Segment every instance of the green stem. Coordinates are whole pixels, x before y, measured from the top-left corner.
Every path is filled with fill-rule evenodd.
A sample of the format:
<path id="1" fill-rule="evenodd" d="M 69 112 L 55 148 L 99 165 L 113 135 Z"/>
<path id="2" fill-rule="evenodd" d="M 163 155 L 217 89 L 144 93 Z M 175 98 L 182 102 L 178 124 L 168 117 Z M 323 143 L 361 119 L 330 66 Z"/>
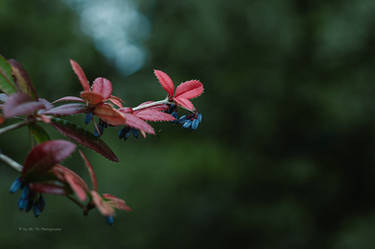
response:
<path id="1" fill-rule="evenodd" d="M 27 120 L 24 120 L 24 121 L 10 125 L 0 129 L 0 135 L 1 135 L 7 132 L 21 127 L 28 124 L 31 121 Z"/>
<path id="2" fill-rule="evenodd" d="M 5 155 L 0 152 L 0 160 L 2 161 L 12 168 L 19 172 L 21 172 L 23 168 L 24 167 L 17 162 Z"/>

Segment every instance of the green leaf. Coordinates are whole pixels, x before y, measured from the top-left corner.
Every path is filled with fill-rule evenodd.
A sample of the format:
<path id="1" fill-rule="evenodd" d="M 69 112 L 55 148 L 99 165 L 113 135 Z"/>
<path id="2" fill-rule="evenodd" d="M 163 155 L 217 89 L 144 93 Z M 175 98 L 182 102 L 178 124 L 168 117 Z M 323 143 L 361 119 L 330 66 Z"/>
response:
<path id="1" fill-rule="evenodd" d="M 89 148 L 104 156 L 106 158 L 116 162 L 120 161 L 110 148 L 101 139 L 96 137 L 91 133 L 87 131 L 81 127 L 69 121 L 62 119 L 56 118 L 52 118 L 50 124 L 59 131 L 63 135 L 70 138 L 76 142 Z"/>
<path id="2" fill-rule="evenodd" d="M 13 78 L 20 91 L 28 95 L 34 99 L 37 99 L 37 97 L 35 89 L 26 71 L 21 64 L 17 61 L 13 59 L 9 59 L 8 62 L 10 64 L 12 72 Z"/>
<path id="3" fill-rule="evenodd" d="M 7 94 L 11 94 L 16 92 L 17 89 L 15 84 L 13 80 L 12 74 L 12 70 L 10 65 L 4 57 L 0 55 L 0 90 Z"/>
<path id="4" fill-rule="evenodd" d="M 48 134 L 43 127 L 40 126 L 36 124 L 30 124 L 29 127 L 30 132 L 34 138 L 38 145 L 39 144 L 45 142 L 49 140 L 50 140 L 50 138 Z"/>

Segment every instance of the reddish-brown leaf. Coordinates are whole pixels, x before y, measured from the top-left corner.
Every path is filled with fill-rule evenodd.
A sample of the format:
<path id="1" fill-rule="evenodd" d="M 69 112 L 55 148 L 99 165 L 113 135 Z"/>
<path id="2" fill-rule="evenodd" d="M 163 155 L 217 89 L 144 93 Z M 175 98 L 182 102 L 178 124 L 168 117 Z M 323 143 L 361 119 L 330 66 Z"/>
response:
<path id="1" fill-rule="evenodd" d="M 99 77 L 95 79 L 91 88 L 91 91 L 97 93 L 98 93 L 104 97 L 104 99 L 108 99 L 111 96 L 112 92 L 112 83 L 107 79 Z"/>
<path id="2" fill-rule="evenodd" d="M 91 191 L 91 196 L 92 194 L 93 201 L 99 212 L 104 216 L 113 216 L 115 212 L 113 208 L 107 203 L 103 200 L 101 196 L 95 191 Z"/>
<path id="3" fill-rule="evenodd" d="M 56 165 L 52 170 L 52 172 L 60 181 L 65 182 L 70 186 L 73 191 L 82 202 L 86 199 L 86 192 L 89 192 L 88 186 L 85 182 L 81 177 L 71 170 L 61 165 Z"/>
<path id="4" fill-rule="evenodd" d="M 50 169 L 55 165 L 63 160 L 69 156 L 74 150 L 76 146 L 72 143 L 68 141 L 62 140 L 52 140 L 40 144 L 34 147 L 28 155 L 27 155 L 22 172 L 22 176 L 30 172 L 37 173 L 41 173 L 46 172 Z"/>
<path id="5" fill-rule="evenodd" d="M 91 149 L 97 152 L 102 155 L 106 158 L 113 161 L 118 162 L 119 160 L 115 154 L 112 151 L 101 139 L 96 137 L 91 133 L 73 123 L 69 122 L 69 121 L 57 118 L 53 118 L 50 124 L 55 128 L 62 134 L 72 139 L 78 143 Z"/>
<path id="6" fill-rule="evenodd" d="M 123 114 L 126 118 L 126 125 L 143 131 L 150 134 L 155 134 L 155 132 L 153 128 L 146 122 L 139 118 L 133 114 L 127 113 L 123 113 Z"/>
<path id="7" fill-rule="evenodd" d="M 128 211 L 132 211 L 132 209 L 128 206 L 124 200 L 114 196 L 113 195 L 104 193 L 103 196 L 106 200 L 107 198 L 107 203 L 111 205 L 113 207 L 117 209 Z"/>
<path id="8" fill-rule="evenodd" d="M 121 108 L 123 106 L 122 103 L 124 102 L 121 98 L 111 95 L 109 99 L 108 100 L 117 106 Z"/>
<path id="9" fill-rule="evenodd" d="M 23 93 L 19 92 L 8 96 L 7 100 L 3 106 L 2 109 L 3 109 L 3 113 L 5 118 L 9 118 L 17 116 L 26 116 L 32 114 L 36 111 L 40 109 L 44 108 L 44 104 L 41 102 L 37 101 L 33 101 L 31 97 Z"/>
<path id="10" fill-rule="evenodd" d="M 67 194 L 63 186 L 55 185 L 57 184 L 47 183 L 30 183 L 29 185 L 30 189 L 34 192 L 50 194 L 59 195 L 63 195 Z"/>
<path id="11" fill-rule="evenodd" d="M 154 70 L 154 73 L 157 78 L 159 81 L 161 85 L 168 94 L 169 96 L 173 96 L 174 90 L 174 84 L 169 75 L 159 70 Z"/>
<path id="12" fill-rule="evenodd" d="M 123 113 L 122 113 L 110 105 L 111 104 L 104 103 L 97 105 L 94 110 L 94 114 L 109 124 L 110 124 L 114 126 L 124 125 L 126 123 L 126 119 Z"/>
<path id="13" fill-rule="evenodd" d="M 61 116 L 77 114 L 86 112 L 87 111 L 87 107 L 84 105 L 80 103 L 71 103 L 69 104 L 61 105 L 57 107 L 55 107 L 44 112 L 42 113 L 45 114 L 56 115 Z"/>
<path id="14" fill-rule="evenodd" d="M 90 86 L 88 81 L 84 72 L 78 63 L 71 59 L 70 62 L 73 69 L 75 73 L 79 79 L 80 82 L 84 90 L 86 91 L 90 90 Z"/>
<path id="15" fill-rule="evenodd" d="M 177 87 L 175 93 L 175 98 L 179 97 L 180 98 L 190 99 L 195 98 L 199 96 L 203 93 L 204 90 L 203 85 L 200 81 L 196 80 L 191 80 L 182 83 L 178 86 Z"/>
<path id="16" fill-rule="evenodd" d="M 64 101 L 71 101 L 80 102 L 84 102 L 84 100 L 78 97 L 72 96 L 65 96 L 67 97 L 63 97 L 58 99 L 53 102 L 54 103 L 56 103 Z"/>
<path id="17" fill-rule="evenodd" d="M 93 187 L 94 190 L 97 191 L 97 181 L 95 173 L 91 164 L 88 160 L 87 158 L 81 150 L 79 150 L 79 152 L 84 161 L 85 164 L 89 172 L 91 180 Z"/>
<path id="18" fill-rule="evenodd" d="M 87 101 L 90 106 L 93 106 L 101 102 L 106 98 L 100 94 L 95 92 L 89 91 L 82 91 L 80 94 L 81 98 L 86 101 Z"/>
<path id="19" fill-rule="evenodd" d="M 174 98 L 175 102 L 179 105 L 183 107 L 188 110 L 193 111 L 195 110 L 195 108 L 193 104 L 189 100 L 184 98 L 178 97 L 179 98 Z"/>
<path id="20" fill-rule="evenodd" d="M 139 118 L 149 121 L 174 121 L 175 119 L 173 116 L 167 113 L 166 113 L 151 109 L 147 109 L 136 112 L 135 115 Z"/>

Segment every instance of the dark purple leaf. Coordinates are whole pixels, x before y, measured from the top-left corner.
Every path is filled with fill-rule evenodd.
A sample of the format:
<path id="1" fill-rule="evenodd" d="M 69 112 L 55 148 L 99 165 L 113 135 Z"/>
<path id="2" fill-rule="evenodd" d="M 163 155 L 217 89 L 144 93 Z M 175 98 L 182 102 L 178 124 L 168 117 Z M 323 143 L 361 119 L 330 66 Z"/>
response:
<path id="1" fill-rule="evenodd" d="M 23 93 L 18 92 L 9 96 L 8 96 L 7 100 L 3 106 L 2 109 L 3 109 L 3 113 L 5 118 L 9 118 L 17 116 L 26 116 L 31 114 L 40 109 L 44 108 L 44 104 L 41 102 L 32 100 L 31 97 Z"/>
<path id="2" fill-rule="evenodd" d="M 69 121 L 57 118 L 53 118 L 50 124 L 55 128 L 62 134 L 70 138 L 76 142 L 93 150 L 104 156 L 106 158 L 115 162 L 119 162 L 119 160 L 115 154 L 112 151 L 101 139 L 96 137 L 92 134 L 84 129 Z"/>
<path id="3" fill-rule="evenodd" d="M 51 140 L 53 141 L 48 141 L 40 144 L 34 147 L 28 155 L 25 161 L 22 173 L 23 176 L 30 172 L 35 173 L 45 173 L 55 165 L 63 160 L 71 154 L 75 150 L 76 145 L 68 141 L 62 140 Z"/>
<path id="4" fill-rule="evenodd" d="M 71 103 L 69 104 L 61 105 L 57 107 L 55 107 L 44 112 L 43 113 L 43 114 L 58 115 L 60 116 L 77 114 L 86 112 L 87 111 L 87 107 L 85 105 L 78 103 Z"/>

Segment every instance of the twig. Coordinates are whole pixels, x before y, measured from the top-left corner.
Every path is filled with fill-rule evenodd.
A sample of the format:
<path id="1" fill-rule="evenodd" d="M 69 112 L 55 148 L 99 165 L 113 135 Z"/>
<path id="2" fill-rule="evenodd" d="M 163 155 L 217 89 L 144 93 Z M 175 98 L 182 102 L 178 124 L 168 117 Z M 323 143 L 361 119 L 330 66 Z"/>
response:
<path id="1" fill-rule="evenodd" d="M 154 106 L 166 104 L 171 104 L 168 99 L 164 99 L 164 100 L 157 101 L 147 104 L 143 104 L 133 108 L 131 108 L 135 111 L 144 109 Z"/>
<path id="2" fill-rule="evenodd" d="M 24 167 L 17 162 L 5 155 L 0 152 L 0 160 L 1 160 L 9 166 L 16 170 L 17 171 L 21 172 L 23 168 Z"/>
<path id="3" fill-rule="evenodd" d="M 24 121 L 10 125 L 0 129 L 0 135 L 2 135 L 2 134 L 7 132 L 21 127 L 28 124 L 31 121 L 27 120 L 24 120 Z"/>

